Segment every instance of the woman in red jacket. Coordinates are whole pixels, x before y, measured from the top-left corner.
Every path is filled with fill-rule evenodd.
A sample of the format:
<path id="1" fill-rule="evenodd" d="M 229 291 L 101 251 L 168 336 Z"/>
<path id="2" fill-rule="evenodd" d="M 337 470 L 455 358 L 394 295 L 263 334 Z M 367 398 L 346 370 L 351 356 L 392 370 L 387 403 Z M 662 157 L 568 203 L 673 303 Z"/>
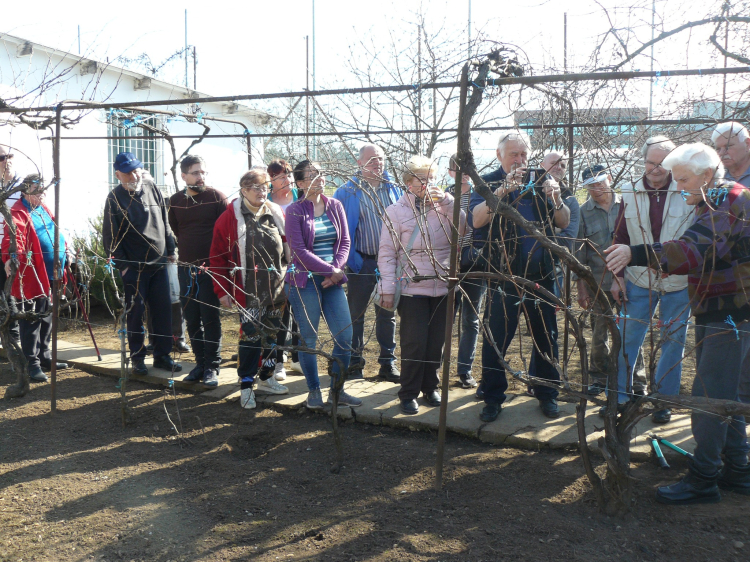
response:
<path id="1" fill-rule="evenodd" d="M 236 306 L 240 309 L 241 328 L 237 374 L 241 379 L 241 407 L 248 409 L 255 409 L 256 403 L 253 388 L 255 376 L 261 363 L 259 390 L 272 394 L 287 394 L 289 389 L 276 381 L 273 376 L 277 355 L 274 349 L 286 301 L 282 285 L 289 257 L 286 244 L 284 216 L 279 206 L 268 200 L 268 186 L 270 179 L 264 167 L 256 167 L 245 173 L 240 180 L 240 197 L 234 200 L 216 222 L 210 253 L 210 268 L 216 293 L 222 306 L 229 308 Z"/>
<path id="2" fill-rule="evenodd" d="M 36 321 L 19 320 L 21 347 L 27 359 L 30 381 L 46 383 L 48 379 L 41 368 L 51 369 L 51 353 L 49 345 L 51 337 L 50 295 L 54 277 L 54 218 L 43 202 L 44 196 L 42 182 L 40 176 L 29 176 L 24 181 L 28 189 L 10 210 L 16 230 L 16 249 L 12 253 L 10 230 L 6 222 L 2 245 L 2 255 L 7 275 L 11 275 L 11 259 L 17 263 L 17 271 L 10 293 L 21 305 L 23 309 L 45 315 Z M 66 259 L 64 236 L 60 232 L 59 249 L 60 269 L 64 271 Z M 66 363 L 57 363 L 57 369 L 68 368 Z"/>

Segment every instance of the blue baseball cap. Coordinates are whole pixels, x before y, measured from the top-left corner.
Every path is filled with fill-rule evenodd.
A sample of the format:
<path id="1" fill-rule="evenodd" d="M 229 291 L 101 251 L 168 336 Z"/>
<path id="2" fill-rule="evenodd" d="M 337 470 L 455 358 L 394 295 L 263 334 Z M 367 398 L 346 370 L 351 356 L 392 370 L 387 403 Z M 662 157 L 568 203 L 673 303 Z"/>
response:
<path id="1" fill-rule="evenodd" d="M 598 164 L 593 166 L 585 168 L 582 172 L 582 178 L 583 182 L 582 185 L 586 186 L 594 183 L 598 183 L 605 180 L 609 174 L 606 168 L 602 164 Z"/>
<path id="2" fill-rule="evenodd" d="M 122 152 L 117 155 L 114 164 L 114 170 L 125 173 L 129 173 L 138 168 L 143 168 L 143 164 L 136 157 L 132 152 Z"/>

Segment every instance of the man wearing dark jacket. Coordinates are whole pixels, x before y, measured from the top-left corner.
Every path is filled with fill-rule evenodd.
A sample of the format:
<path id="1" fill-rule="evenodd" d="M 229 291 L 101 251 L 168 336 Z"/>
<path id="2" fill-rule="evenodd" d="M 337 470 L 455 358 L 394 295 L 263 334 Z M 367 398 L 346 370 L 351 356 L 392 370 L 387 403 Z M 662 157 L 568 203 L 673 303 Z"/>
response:
<path id="1" fill-rule="evenodd" d="M 165 263 L 176 261 L 174 238 L 168 222 L 166 205 L 162 195 L 151 180 L 145 178 L 142 164 L 132 153 L 122 152 L 116 157 L 114 165 L 115 174 L 120 183 L 106 198 L 103 219 L 103 242 L 110 259 L 120 271 L 124 283 L 128 338 L 134 374 L 146 375 L 143 316 L 146 301 L 153 316 L 154 340 L 154 367 L 177 372 L 182 370 L 182 366 L 174 362 L 169 354 L 172 350 L 171 305 L 168 276 Z"/>
<path id="2" fill-rule="evenodd" d="M 522 310 L 527 317 L 534 343 L 534 356 L 535 371 L 529 374 L 539 379 L 559 381 L 559 373 L 552 362 L 558 358 L 556 314 L 554 306 L 546 300 L 543 294 L 521 288 L 514 283 L 493 281 L 488 286 L 489 297 L 485 309 L 485 323 L 488 329 L 484 336 L 482 355 L 482 380 L 480 389 L 486 404 L 480 416 L 483 422 L 493 422 L 500 413 L 508 385 L 505 370 L 496 349 L 504 356 L 515 334 Z M 499 272 L 522 277 L 549 291 L 553 292 L 556 277 L 553 256 L 525 231 L 513 222 L 494 213 L 476 191 L 469 202 L 468 224 L 474 229 L 474 244 L 482 247 L 483 255 L 492 272 Z M 527 166 L 527 158 L 530 142 L 524 133 L 516 131 L 503 136 L 498 144 L 497 157 L 501 167 L 482 178 L 500 199 L 512 206 L 525 218 L 534 223 L 550 238 L 554 237 L 553 227 L 565 229 L 570 221 L 570 211 L 563 201 L 558 183 L 550 177 L 538 189 L 533 181 L 522 185 Z M 538 400 L 543 414 L 551 419 L 559 417 L 556 388 L 534 384 L 534 394 Z"/>

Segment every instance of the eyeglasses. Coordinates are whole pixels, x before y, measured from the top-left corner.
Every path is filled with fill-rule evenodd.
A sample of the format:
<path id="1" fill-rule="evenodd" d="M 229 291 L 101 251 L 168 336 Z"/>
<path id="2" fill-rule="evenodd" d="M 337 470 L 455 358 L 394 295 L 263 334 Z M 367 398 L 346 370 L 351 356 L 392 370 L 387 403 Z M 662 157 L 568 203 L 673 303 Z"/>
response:
<path id="1" fill-rule="evenodd" d="M 260 193 L 267 193 L 269 189 L 269 188 L 268 184 L 255 184 L 253 185 L 248 185 L 242 186 L 242 189 L 248 189 L 253 190 Z"/>
<path id="2" fill-rule="evenodd" d="M 14 156 L 14 154 L 7 154 L 3 155 L 0 155 L 0 162 L 4 162 L 7 159 L 12 159 Z"/>
<path id="3" fill-rule="evenodd" d="M 204 171 L 192 171 L 194 172 L 189 172 L 185 175 L 191 175 L 195 177 L 203 176 L 207 176 L 208 174 L 208 172 Z"/>

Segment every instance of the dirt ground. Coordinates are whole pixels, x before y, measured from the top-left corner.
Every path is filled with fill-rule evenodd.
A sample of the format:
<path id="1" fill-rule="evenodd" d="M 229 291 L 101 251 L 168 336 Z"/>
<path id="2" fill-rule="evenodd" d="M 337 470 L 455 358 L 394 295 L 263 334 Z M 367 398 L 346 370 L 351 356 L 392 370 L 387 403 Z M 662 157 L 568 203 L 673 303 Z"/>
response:
<path id="1" fill-rule="evenodd" d="M 133 382 L 128 387 L 134 422 L 123 429 L 115 380 L 68 369 L 59 374 L 57 415 L 49 415 L 50 385 L 34 385 L 28 397 L 0 403 L 0 561 L 59 560 L 193 561 L 204 560 L 447 561 L 518 560 L 681 560 L 744 561 L 750 559 L 749 505 L 747 498 L 727 493 L 720 505 L 670 508 L 654 502 L 654 487 L 680 477 L 686 467 L 678 465 L 665 472 L 648 463 L 633 466 L 638 498 L 631 515 L 619 520 L 600 515 L 576 452 L 524 451 L 487 445 L 455 435 L 448 435 L 443 491 L 433 490 L 437 435 L 347 422 L 341 427 L 346 460 L 340 475 L 330 473 L 335 456 L 329 418 L 305 411 L 282 413 L 265 406 L 248 413 L 234 404 L 214 402 L 197 395 L 163 390 Z M 100 347 L 119 348 L 113 321 L 96 312 L 92 318 Z M 226 316 L 223 355 L 227 361 L 236 349 L 236 319 Z M 65 322 L 63 340 L 87 342 L 88 334 L 79 322 Z M 376 342 L 369 341 L 367 376 L 375 376 Z M 0 363 L 0 390 L 13 380 L 7 363 Z M 683 392 L 692 380 L 692 359 L 686 361 Z M 576 377 L 577 357 L 569 364 L 572 379 Z M 510 352 L 519 361 L 517 344 Z"/>
<path id="2" fill-rule="evenodd" d="M 516 560 L 749 560 L 748 499 L 728 493 L 720 505 L 671 508 L 654 503 L 654 487 L 680 475 L 682 468 L 663 471 L 648 463 L 633 468 L 638 494 L 632 515 L 620 520 L 599 515 L 576 452 L 531 452 L 491 446 L 455 436 L 448 436 L 444 490 L 433 491 L 436 435 L 348 422 L 341 427 L 347 462 L 339 475 L 329 472 L 335 456 L 329 418 L 304 411 L 284 414 L 265 407 L 248 413 L 233 404 L 209 401 L 198 395 L 178 393 L 176 397 L 139 383 L 129 385 L 135 423 L 123 429 L 115 380 L 70 370 L 60 373 L 57 415 L 49 415 L 50 385 L 35 385 L 26 398 L 0 402 L 0 561 L 59 560 L 193 561 L 204 560 L 447 561 Z M 5 362 L 0 372 L 2 386 L 12 381 Z M 182 432 L 179 439 L 166 414 Z"/>

